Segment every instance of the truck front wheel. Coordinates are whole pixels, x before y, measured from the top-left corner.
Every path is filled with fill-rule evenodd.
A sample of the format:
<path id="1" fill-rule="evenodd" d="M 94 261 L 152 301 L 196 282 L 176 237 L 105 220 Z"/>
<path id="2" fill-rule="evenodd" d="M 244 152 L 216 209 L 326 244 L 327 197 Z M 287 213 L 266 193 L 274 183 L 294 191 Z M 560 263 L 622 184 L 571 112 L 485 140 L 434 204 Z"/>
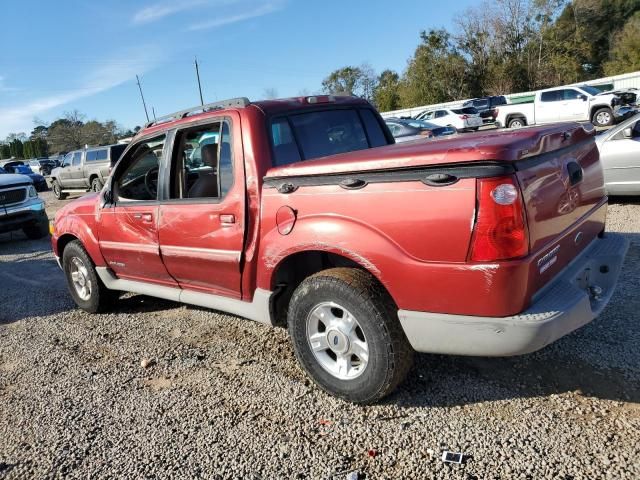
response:
<path id="1" fill-rule="evenodd" d="M 289 304 L 288 315 L 289 331 L 297 358 L 304 369 L 320 387 L 329 393 L 355 403 L 366 404 L 377 401 L 391 392 L 404 380 L 413 362 L 413 351 L 402 329 L 397 316 L 397 308 L 389 295 L 373 276 L 362 270 L 351 268 L 334 268 L 317 273 L 304 280 L 295 290 Z"/>
<path id="2" fill-rule="evenodd" d="M 98 177 L 96 177 L 92 180 L 91 185 L 91 190 L 94 192 L 99 192 L 101 191 L 103 187 L 103 183 L 101 181 Z"/>
<path id="3" fill-rule="evenodd" d="M 604 107 L 606 108 L 601 108 L 595 111 L 592 117 L 592 123 L 596 126 L 601 127 L 610 126 L 613 122 L 613 114 L 610 108 Z"/>
<path id="4" fill-rule="evenodd" d="M 61 186 L 57 180 L 53 180 L 52 183 L 52 189 L 55 197 L 60 200 L 63 200 L 67 198 L 67 194 L 63 193 L 62 190 Z"/>
<path id="5" fill-rule="evenodd" d="M 80 242 L 76 240 L 69 243 L 64 249 L 62 257 L 62 266 L 67 282 L 68 289 L 73 299 L 80 308 L 90 313 L 102 312 L 112 305 L 117 297 L 118 293 L 112 290 L 106 288 L 98 276 L 93 262 Z"/>

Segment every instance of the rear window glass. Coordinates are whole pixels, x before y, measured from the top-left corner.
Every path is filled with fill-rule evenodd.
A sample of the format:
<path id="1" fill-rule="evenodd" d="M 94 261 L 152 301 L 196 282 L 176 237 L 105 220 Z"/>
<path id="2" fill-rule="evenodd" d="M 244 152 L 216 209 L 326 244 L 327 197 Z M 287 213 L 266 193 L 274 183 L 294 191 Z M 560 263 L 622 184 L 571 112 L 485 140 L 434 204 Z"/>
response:
<path id="1" fill-rule="evenodd" d="M 466 107 L 464 108 L 451 110 L 457 114 L 476 114 L 478 113 L 476 109 L 473 107 Z"/>
<path id="2" fill-rule="evenodd" d="M 280 117 L 273 120 L 271 128 L 273 147 L 274 165 L 278 166 L 321 157 L 386 145 L 388 143 L 380 124 L 371 111 L 366 109 L 357 110 L 353 109 L 335 109 L 297 114 L 293 114 L 287 117 Z"/>

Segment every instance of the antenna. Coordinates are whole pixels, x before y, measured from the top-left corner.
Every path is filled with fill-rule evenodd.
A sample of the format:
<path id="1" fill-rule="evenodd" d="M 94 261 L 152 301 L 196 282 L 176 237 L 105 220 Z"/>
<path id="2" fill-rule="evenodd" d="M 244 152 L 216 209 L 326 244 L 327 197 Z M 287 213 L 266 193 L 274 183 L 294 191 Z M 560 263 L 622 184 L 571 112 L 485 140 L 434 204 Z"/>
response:
<path id="1" fill-rule="evenodd" d="M 194 60 L 198 86 L 201 103 L 201 105 L 204 105 L 200 78 L 199 73 L 199 68 L 196 56 Z"/>
<path id="2" fill-rule="evenodd" d="M 137 85 L 138 85 L 142 101 L 145 112 L 146 118 L 148 123 L 150 121 L 146 105 L 142 91 L 142 90 L 138 75 L 136 73 Z"/>
<path id="3" fill-rule="evenodd" d="M 156 119 L 155 109 L 152 105 L 152 112 L 154 120 L 155 123 Z"/>

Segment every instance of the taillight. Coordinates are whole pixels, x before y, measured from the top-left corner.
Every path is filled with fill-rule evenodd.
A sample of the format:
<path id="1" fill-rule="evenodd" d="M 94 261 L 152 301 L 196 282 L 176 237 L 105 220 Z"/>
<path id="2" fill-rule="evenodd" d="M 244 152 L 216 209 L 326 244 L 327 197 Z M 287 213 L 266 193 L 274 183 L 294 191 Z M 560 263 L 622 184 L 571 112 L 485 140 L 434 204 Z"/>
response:
<path id="1" fill-rule="evenodd" d="M 465 120 L 469 117 L 466 114 L 464 115 L 460 115 L 459 118 L 463 120 Z"/>
<path id="2" fill-rule="evenodd" d="M 469 257 L 471 261 L 483 262 L 516 258 L 526 256 L 529 252 L 529 242 L 522 196 L 515 178 L 511 176 L 481 179 L 477 179 L 477 213 Z"/>

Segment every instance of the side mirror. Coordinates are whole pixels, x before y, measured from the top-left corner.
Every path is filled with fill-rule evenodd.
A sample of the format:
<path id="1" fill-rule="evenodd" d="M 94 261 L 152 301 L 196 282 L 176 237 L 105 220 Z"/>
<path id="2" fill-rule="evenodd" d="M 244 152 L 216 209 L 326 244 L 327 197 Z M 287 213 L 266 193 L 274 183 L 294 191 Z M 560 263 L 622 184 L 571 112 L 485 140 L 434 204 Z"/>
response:
<path id="1" fill-rule="evenodd" d="M 583 101 L 587 101 L 587 96 L 585 95 L 580 95 L 579 98 Z"/>
<path id="2" fill-rule="evenodd" d="M 628 139 L 632 138 L 633 134 L 633 131 L 631 127 L 624 128 L 622 134 L 624 138 L 628 138 Z"/>
<path id="3" fill-rule="evenodd" d="M 110 181 L 109 181 L 106 186 L 102 194 L 103 202 L 102 208 L 109 204 L 113 204 L 114 200 L 114 196 L 112 190 L 111 191 L 112 186 L 112 182 Z"/>

